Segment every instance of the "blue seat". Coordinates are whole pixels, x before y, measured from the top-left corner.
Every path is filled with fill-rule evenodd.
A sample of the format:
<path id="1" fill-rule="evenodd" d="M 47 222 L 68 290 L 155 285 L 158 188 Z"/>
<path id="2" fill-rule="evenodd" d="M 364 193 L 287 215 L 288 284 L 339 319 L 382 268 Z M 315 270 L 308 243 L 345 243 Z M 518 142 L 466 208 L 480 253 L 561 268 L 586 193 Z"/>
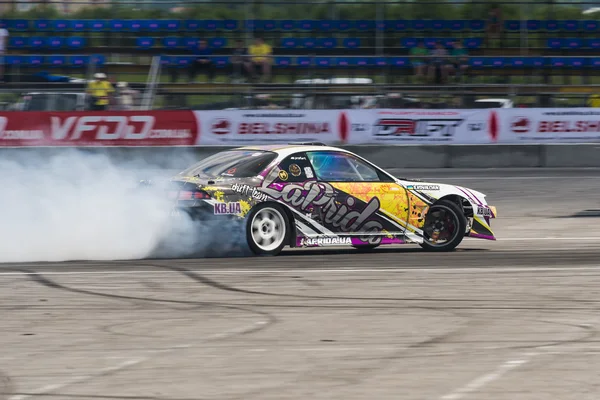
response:
<path id="1" fill-rule="evenodd" d="M 577 57 L 573 57 L 571 58 L 567 58 L 566 62 L 566 66 L 569 68 L 574 69 L 581 69 L 585 67 L 586 65 L 586 59 L 584 58 Z"/>
<path id="2" fill-rule="evenodd" d="M 506 20 L 504 23 L 504 29 L 509 32 L 517 32 L 520 30 L 521 26 L 521 21 L 517 20 Z"/>
<path id="3" fill-rule="evenodd" d="M 335 66 L 343 68 L 348 67 L 352 65 L 352 59 L 348 57 L 335 57 L 334 62 Z"/>
<path id="4" fill-rule="evenodd" d="M 506 57 L 490 57 L 488 66 L 492 68 L 504 68 L 505 66 L 509 66 L 510 64 Z"/>
<path id="5" fill-rule="evenodd" d="M 162 66 L 170 66 L 175 65 L 175 58 L 174 56 L 166 55 L 161 55 L 160 58 L 160 62 Z"/>
<path id="6" fill-rule="evenodd" d="M 470 49 L 480 49 L 483 43 L 483 38 L 479 37 L 477 38 L 469 38 L 465 39 L 463 44 L 465 48 Z"/>
<path id="7" fill-rule="evenodd" d="M 45 38 L 39 37 L 30 37 L 28 40 L 28 47 L 33 48 L 41 48 L 45 46 L 46 42 Z"/>
<path id="8" fill-rule="evenodd" d="M 315 60 L 315 64 L 317 67 L 326 68 L 330 67 L 331 65 L 331 58 L 329 57 L 316 57 Z"/>
<path id="9" fill-rule="evenodd" d="M 24 64 L 31 66 L 39 66 L 44 64 L 44 57 L 42 56 L 36 55 L 33 55 L 29 56 L 25 56 L 24 60 Z"/>
<path id="10" fill-rule="evenodd" d="M 547 63 L 545 58 L 543 57 L 528 57 L 527 61 L 530 67 L 535 68 L 542 68 L 546 67 Z"/>
<path id="11" fill-rule="evenodd" d="M 172 19 L 168 19 L 170 20 L 165 20 L 161 22 L 162 27 L 161 30 L 168 32 L 177 32 L 181 30 L 181 26 L 182 24 L 180 20 Z"/>
<path id="12" fill-rule="evenodd" d="M 444 47 L 448 48 L 446 49 L 450 49 L 453 47 L 453 43 L 457 41 L 457 39 L 455 38 L 442 38 L 444 39 L 440 39 L 440 40 Z"/>
<path id="13" fill-rule="evenodd" d="M 414 47 L 417 46 L 418 40 L 415 38 L 403 38 L 401 41 L 401 43 L 402 47 L 409 48 L 409 49 Z"/>
<path id="14" fill-rule="evenodd" d="M 337 39 L 333 38 L 321 38 L 317 40 L 317 46 L 323 48 L 328 49 L 332 49 L 337 47 Z"/>
<path id="15" fill-rule="evenodd" d="M 563 30 L 569 32 L 576 32 L 580 30 L 582 25 L 581 23 L 580 25 L 580 21 L 574 20 L 565 20 L 560 22 L 561 28 Z"/>
<path id="16" fill-rule="evenodd" d="M 126 28 L 126 22 L 122 20 L 118 19 L 114 19 L 116 20 L 111 20 L 109 23 L 109 28 L 111 32 L 123 32 Z"/>
<path id="17" fill-rule="evenodd" d="M 412 67 L 410 60 L 408 57 L 392 57 L 390 60 L 390 65 L 395 68 L 408 68 Z"/>
<path id="18" fill-rule="evenodd" d="M 447 30 L 449 26 L 450 21 L 442 20 L 433 20 L 429 23 L 431 24 L 431 29 L 436 32 L 443 31 Z"/>
<path id="19" fill-rule="evenodd" d="M 298 40 L 295 38 L 283 38 L 281 44 L 282 47 L 288 49 L 292 49 L 298 47 Z"/>
<path id="20" fill-rule="evenodd" d="M 525 68 L 527 65 L 527 58 L 525 57 L 507 57 L 507 67 L 518 68 Z"/>
<path id="21" fill-rule="evenodd" d="M 29 21 L 25 19 L 17 19 L 13 20 L 10 20 L 8 24 L 8 28 L 10 31 L 23 32 L 28 30 L 29 28 Z"/>
<path id="22" fill-rule="evenodd" d="M 198 40 L 194 38 L 189 38 L 187 37 L 183 39 L 183 41 L 182 46 L 186 48 L 187 49 L 193 49 L 197 47 L 198 45 Z"/>
<path id="23" fill-rule="evenodd" d="M 558 38 L 551 38 L 547 40 L 547 47 L 551 49 L 559 49 L 563 47 L 563 40 Z"/>
<path id="24" fill-rule="evenodd" d="M 188 56 L 177 56 L 179 57 L 175 57 L 175 62 L 178 68 L 187 68 L 192 62 L 192 58 Z"/>
<path id="25" fill-rule="evenodd" d="M 136 47 L 139 49 L 148 49 L 153 47 L 154 43 L 154 38 L 148 37 L 140 37 L 136 39 Z"/>
<path id="26" fill-rule="evenodd" d="M 34 20 L 33 27 L 35 31 L 48 31 L 52 29 L 52 25 L 50 20 L 46 19 L 37 19 L 39 20 Z"/>
<path id="27" fill-rule="evenodd" d="M 301 57 L 297 57 L 296 62 L 297 66 L 302 67 L 308 67 L 312 65 L 312 58 L 310 57 L 303 56 Z"/>
<path id="28" fill-rule="evenodd" d="M 589 65 L 594 68 L 600 68 L 600 57 L 594 57 L 589 60 Z"/>
<path id="29" fill-rule="evenodd" d="M 448 21 L 448 26 L 451 31 L 458 32 L 466 30 L 467 22 L 468 21 L 462 20 L 450 20 L 452 21 Z"/>
<path id="30" fill-rule="evenodd" d="M 175 49 L 179 47 L 181 43 L 181 39 L 177 37 L 166 37 L 162 39 L 162 45 L 167 48 L 170 49 Z"/>
<path id="31" fill-rule="evenodd" d="M 89 21 L 89 26 L 88 24 L 89 29 L 93 32 L 99 32 L 104 31 L 107 27 L 107 21 L 103 20 L 95 19 L 97 20 L 93 20 Z"/>
<path id="32" fill-rule="evenodd" d="M 201 26 L 203 28 L 201 29 L 211 32 L 218 31 L 216 30 L 222 29 L 222 22 L 218 20 L 204 20 Z"/>
<path id="33" fill-rule="evenodd" d="M 390 30 L 397 32 L 403 32 L 407 30 L 409 25 L 407 20 L 392 20 L 387 22 L 390 28 Z"/>
<path id="34" fill-rule="evenodd" d="M 156 20 L 152 19 L 153 20 L 147 20 L 143 21 L 142 25 L 142 29 L 145 31 L 151 32 L 153 33 L 161 31 L 163 26 L 162 22 L 160 20 Z"/>
<path id="35" fill-rule="evenodd" d="M 385 31 L 391 30 L 390 27 L 390 26 L 387 22 L 389 21 L 375 21 L 375 29 L 380 32 Z"/>
<path id="36" fill-rule="evenodd" d="M 301 20 L 298 26 L 300 30 L 308 31 L 312 31 L 315 30 L 317 23 L 316 21 L 312 20 Z"/>
<path id="37" fill-rule="evenodd" d="M 549 32 L 555 32 L 559 30 L 560 26 L 559 21 L 555 20 L 547 20 L 543 22 L 543 29 Z"/>
<path id="38" fill-rule="evenodd" d="M 69 65 L 73 66 L 74 67 L 82 67 L 88 64 L 89 62 L 89 56 L 79 55 L 74 55 L 69 57 Z"/>
<path id="39" fill-rule="evenodd" d="M 218 68 L 222 68 L 226 67 L 229 63 L 229 57 L 227 56 L 219 56 L 212 59 L 216 67 Z"/>
<path id="40" fill-rule="evenodd" d="M 353 25 L 352 21 L 348 20 L 339 20 L 333 25 L 335 25 L 335 29 L 338 31 L 347 31 L 353 28 L 354 25 Z"/>
<path id="41" fill-rule="evenodd" d="M 142 29 L 143 25 L 143 21 L 139 20 L 128 20 L 124 22 L 125 26 L 125 29 L 130 32 L 140 32 Z"/>
<path id="42" fill-rule="evenodd" d="M 469 60 L 469 67 L 473 68 L 474 69 L 479 69 L 484 67 L 487 65 L 486 58 L 482 57 L 470 57 Z"/>
<path id="43" fill-rule="evenodd" d="M 424 41 L 425 46 L 430 49 L 434 49 L 437 43 L 438 39 L 434 38 L 426 38 Z"/>
<path id="44" fill-rule="evenodd" d="M 263 20 L 262 23 L 262 30 L 270 32 L 276 30 L 278 25 L 276 21 L 274 20 Z"/>
<path id="45" fill-rule="evenodd" d="M 245 30 L 248 31 L 259 31 L 262 29 L 262 25 L 260 20 L 254 20 L 246 20 L 245 23 Z"/>
<path id="46" fill-rule="evenodd" d="M 211 48 L 220 49 L 226 46 L 227 42 L 227 40 L 226 38 L 218 37 L 214 37 L 216 38 L 211 38 L 208 43 Z"/>
<path id="47" fill-rule="evenodd" d="M 201 21 L 197 20 L 188 20 L 184 21 L 185 30 L 194 32 L 200 30 L 201 26 Z"/>
<path id="48" fill-rule="evenodd" d="M 375 22 L 371 20 L 359 20 L 355 21 L 355 26 L 357 30 L 362 31 L 370 31 L 374 30 L 375 26 Z"/>
<path id="49" fill-rule="evenodd" d="M 106 57 L 104 55 L 100 54 L 96 54 L 91 56 L 90 56 L 89 60 L 90 64 L 98 66 L 100 66 L 104 65 L 106 61 Z"/>
<path id="50" fill-rule="evenodd" d="M 305 38 L 303 39 L 302 40 L 302 47 L 309 49 L 311 49 L 315 48 L 317 43 L 315 39 L 311 38 Z"/>
<path id="51" fill-rule="evenodd" d="M 550 60 L 550 66 L 554 68 L 560 68 L 565 67 L 567 63 L 567 59 L 563 57 L 555 57 Z"/>
<path id="52" fill-rule="evenodd" d="M 598 29 L 600 25 L 599 21 L 591 20 L 585 20 L 587 21 L 583 21 L 583 30 L 586 32 L 590 33 L 597 32 Z"/>
<path id="53" fill-rule="evenodd" d="M 66 56 L 60 55 L 52 55 L 54 56 L 49 56 L 47 62 L 50 66 L 59 67 L 64 66 L 67 64 L 67 60 Z"/>
<path id="54" fill-rule="evenodd" d="M 319 22 L 318 20 L 318 25 L 317 27 L 319 31 L 324 32 L 329 32 L 333 30 L 335 26 L 333 20 L 320 20 Z"/>
<path id="55" fill-rule="evenodd" d="M 86 31 L 87 27 L 87 21 L 81 20 L 73 20 L 71 25 L 72 29 L 73 32 L 80 33 Z"/>
<path id="56" fill-rule="evenodd" d="M 283 31 L 292 31 L 296 29 L 296 22 L 293 20 L 284 20 L 280 22 L 280 29 Z"/>
<path id="57" fill-rule="evenodd" d="M 236 20 L 232 20 L 231 19 L 227 20 L 224 20 L 223 23 L 223 28 L 228 31 L 234 31 L 238 30 L 238 23 Z"/>
<path id="58" fill-rule="evenodd" d="M 52 24 L 54 30 L 64 32 L 70 31 L 72 26 L 72 22 L 69 20 L 65 20 L 62 19 L 58 20 L 54 20 Z"/>
<path id="59" fill-rule="evenodd" d="M 594 38 L 587 40 L 586 47 L 593 49 L 600 49 L 600 39 Z"/>
<path id="60" fill-rule="evenodd" d="M 388 59 L 385 57 L 375 57 L 373 60 L 373 64 L 374 66 L 382 68 L 387 66 L 388 64 Z"/>
<path id="61" fill-rule="evenodd" d="M 20 49 L 26 47 L 27 43 L 28 43 L 28 39 L 24 37 L 9 37 L 8 44 L 9 47 L 15 49 Z"/>
<path id="62" fill-rule="evenodd" d="M 541 30 L 542 24 L 543 23 L 539 20 L 527 20 L 526 22 L 526 26 L 528 31 L 537 31 Z"/>
<path id="63" fill-rule="evenodd" d="M 11 56 L 6 56 L 6 57 L 5 61 L 7 65 L 22 65 L 24 62 L 24 56 L 16 55 L 9 55 Z"/>
<path id="64" fill-rule="evenodd" d="M 278 67 L 287 67 L 291 65 L 292 61 L 291 57 L 287 57 L 277 56 L 279 57 L 275 57 L 275 66 Z"/>
<path id="65" fill-rule="evenodd" d="M 468 23 L 468 27 L 471 32 L 480 32 L 484 30 L 485 28 L 486 22 L 483 20 L 470 20 Z"/>
<path id="66" fill-rule="evenodd" d="M 360 39 L 358 38 L 345 38 L 343 41 L 343 46 L 348 49 L 355 49 L 359 47 L 360 47 Z"/>
<path id="67" fill-rule="evenodd" d="M 569 39 L 565 39 L 563 43 L 564 47 L 565 47 L 569 49 L 579 49 L 584 46 L 583 45 L 583 40 L 578 38 L 567 38 Z"/>
<path id="68" fill-rule="evenodd" d="M 411 21 L 411 29 L 417 31 L 421 31 L 430 29 L 430 21 L 424 20 L 418 19 L 420 20 L 415 20 Z"/>
<path id="69" fill-rule="evenodd" d="M 371 58 L 369 57 L 356 57 L 352 58 L 352 63 L 351 65 L 359 67 L 369 67 L 367 66 L 371 65 Z"/>
<path id="70" fill-rule="evenodd" d="M 49 39 L 48 37 L 46 44 L 48 48 L 53 49 L 58 49 L 64 46 L 64 39 L 61 37 L 50 37 Z"/>

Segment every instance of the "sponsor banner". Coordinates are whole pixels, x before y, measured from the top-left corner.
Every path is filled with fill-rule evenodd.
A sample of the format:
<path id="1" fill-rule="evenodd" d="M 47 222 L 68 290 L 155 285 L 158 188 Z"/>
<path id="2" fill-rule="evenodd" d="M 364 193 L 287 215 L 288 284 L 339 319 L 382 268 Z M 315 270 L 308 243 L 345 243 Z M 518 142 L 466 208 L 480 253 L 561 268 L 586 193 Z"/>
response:
<path id="1" fill-rule="evenodd" d="M 460 143 L 471 144 L 491 143 L 494 137 L 490 129 L 490 110 L 473 110 L 401 109 L 380 109 L 371 111 L 371 123 L 366 132 L 359 133 L 352 131 L 349 143 L 424 144 L 456 144 Z M 351 112 L 350 125 L 353 125 L 354 112 Z"/>
<path id="2" fill-rule="evenodd" d="M 348 115 L 349 110 L 225 110 L 223 111 L 195 111 L 196 115 L 201 122 L 202 136 L 197 144 L 204 145 L 222 145 L 285 144 L 296 141 L 305 141 L 320 142 L 331 144 L 345 142 L 349 134 Z"/>
<path id="3" fill-rule="evenodd" d="M 600 110 L 592 108 L 538 108 L 536 109 L 503 109 L 498 112 L 498 120 L 500 134 L 498 139 L 498 143 L 563 143 L 600 142 Z"/>
<path id="4" fill-rule="evenodd" d="M 116 111 L 112 112 L 12 112 L 0 113 L 0 146 L 11 147 L 44 146 L 158 146 L 195 145 L 199 140 L 200 132 L 194 111 L 164 111 L 130 112 Z"/>

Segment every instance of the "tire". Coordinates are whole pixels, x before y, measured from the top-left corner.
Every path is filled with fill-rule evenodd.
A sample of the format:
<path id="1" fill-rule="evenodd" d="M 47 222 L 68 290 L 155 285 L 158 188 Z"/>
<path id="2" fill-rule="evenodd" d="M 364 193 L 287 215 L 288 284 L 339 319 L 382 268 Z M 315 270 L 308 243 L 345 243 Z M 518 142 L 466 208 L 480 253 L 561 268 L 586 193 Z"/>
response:
<path id="1" fill-rule="evenodd" d="M 442 200 L 431 206 L 426 216 L 423 230 L 424 242 L 419 245 L 427 251 L 438 252 L 445 252 L 453 250 L 460 244 L 464 237 L 467 226 L 467 221 L 460 207 L 453 202 L 446 200 Z M 446 241 L 442 243 L 438 243 L 431 237 L 437 234 L 446 237 Z"/>
<path id="2" fill-rule="evenodd" d="M 379 245 L 379 244 L 375 245 L 363 245 L 359 246 L 353 245 L 352 247 L 356 249 L 357 251 L 362 252 L 366 252 L 371 251 L 380 246 Z"/>
<path id="3" fill-rule="evenodd" d="M 281 206 L 274 204 L 260 204 L 252 210 L 248 216 L 246 226 L 246 237 L 248 245 L 254 254 L 264 256 L 273 256 L 278 255 L 285 246 L 289 243 L 290 223 L 286 213 Z"/>

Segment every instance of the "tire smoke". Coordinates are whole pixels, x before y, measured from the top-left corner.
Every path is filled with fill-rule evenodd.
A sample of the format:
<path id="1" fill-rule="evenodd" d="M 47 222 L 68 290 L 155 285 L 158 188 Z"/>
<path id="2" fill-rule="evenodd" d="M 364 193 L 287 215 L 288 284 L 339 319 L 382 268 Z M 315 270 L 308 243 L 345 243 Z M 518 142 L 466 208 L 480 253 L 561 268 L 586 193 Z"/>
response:
<path id="1" fill-rule="evenodd" d="M 160 186 L 141 189 L 137 186 L 142 173 L 157 168 L 146 161 L 132 160 L 118 166 L 105 155 L 87 153 L 75 150 L 67 150 L 55 156 L 38 158 L 33 154 L 0 161 L 0 262 L 19 262 L 89 260 L 115 260 L 140 259 L 153 256 L 157 248 L 161 248 L 161 254 L 171 257 L 195 254 L 200 256 L 209 245 L 202 240 L 211 227 L 205 226 L 200 230 L 189 218 L 179 218 L 175 227 L 169 214 L 172 206 Z M 170 173 L 162 173 L 161 178 L 169 179 Z M 190 155 L 189 163 L 198 161 Z"/>

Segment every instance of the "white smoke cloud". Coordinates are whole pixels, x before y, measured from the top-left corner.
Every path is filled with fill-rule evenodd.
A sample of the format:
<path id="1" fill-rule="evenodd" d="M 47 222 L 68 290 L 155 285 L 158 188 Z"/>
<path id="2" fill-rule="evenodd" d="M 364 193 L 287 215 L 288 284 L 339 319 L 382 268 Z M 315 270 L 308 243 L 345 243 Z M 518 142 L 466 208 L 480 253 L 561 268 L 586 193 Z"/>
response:
<path id="1" fill-rule="evenodd" d="M 193 236 L 198 233 L 189 219 L 178 220 L 176 233 L 172 231 L 172 220 L 168 215 L 172 206 L 160 188 L 136 189 L 137 183 L 146 170 L 157 169 L 146 161 L 129 160 L 125 165 L 117 165 L 106 156 L 70 150 L 47 157 L 32 154 L 0 160 L 0 262 L 23 262 L 46 261 L 138 259 L 151 256 L 159 244 L 171 257 L 187 253 L 203 239 Z M 169 177 L 169 173 L 162 173 L 164 179 Z M 190 157 L 189 162 L 197 161 Z"/>

